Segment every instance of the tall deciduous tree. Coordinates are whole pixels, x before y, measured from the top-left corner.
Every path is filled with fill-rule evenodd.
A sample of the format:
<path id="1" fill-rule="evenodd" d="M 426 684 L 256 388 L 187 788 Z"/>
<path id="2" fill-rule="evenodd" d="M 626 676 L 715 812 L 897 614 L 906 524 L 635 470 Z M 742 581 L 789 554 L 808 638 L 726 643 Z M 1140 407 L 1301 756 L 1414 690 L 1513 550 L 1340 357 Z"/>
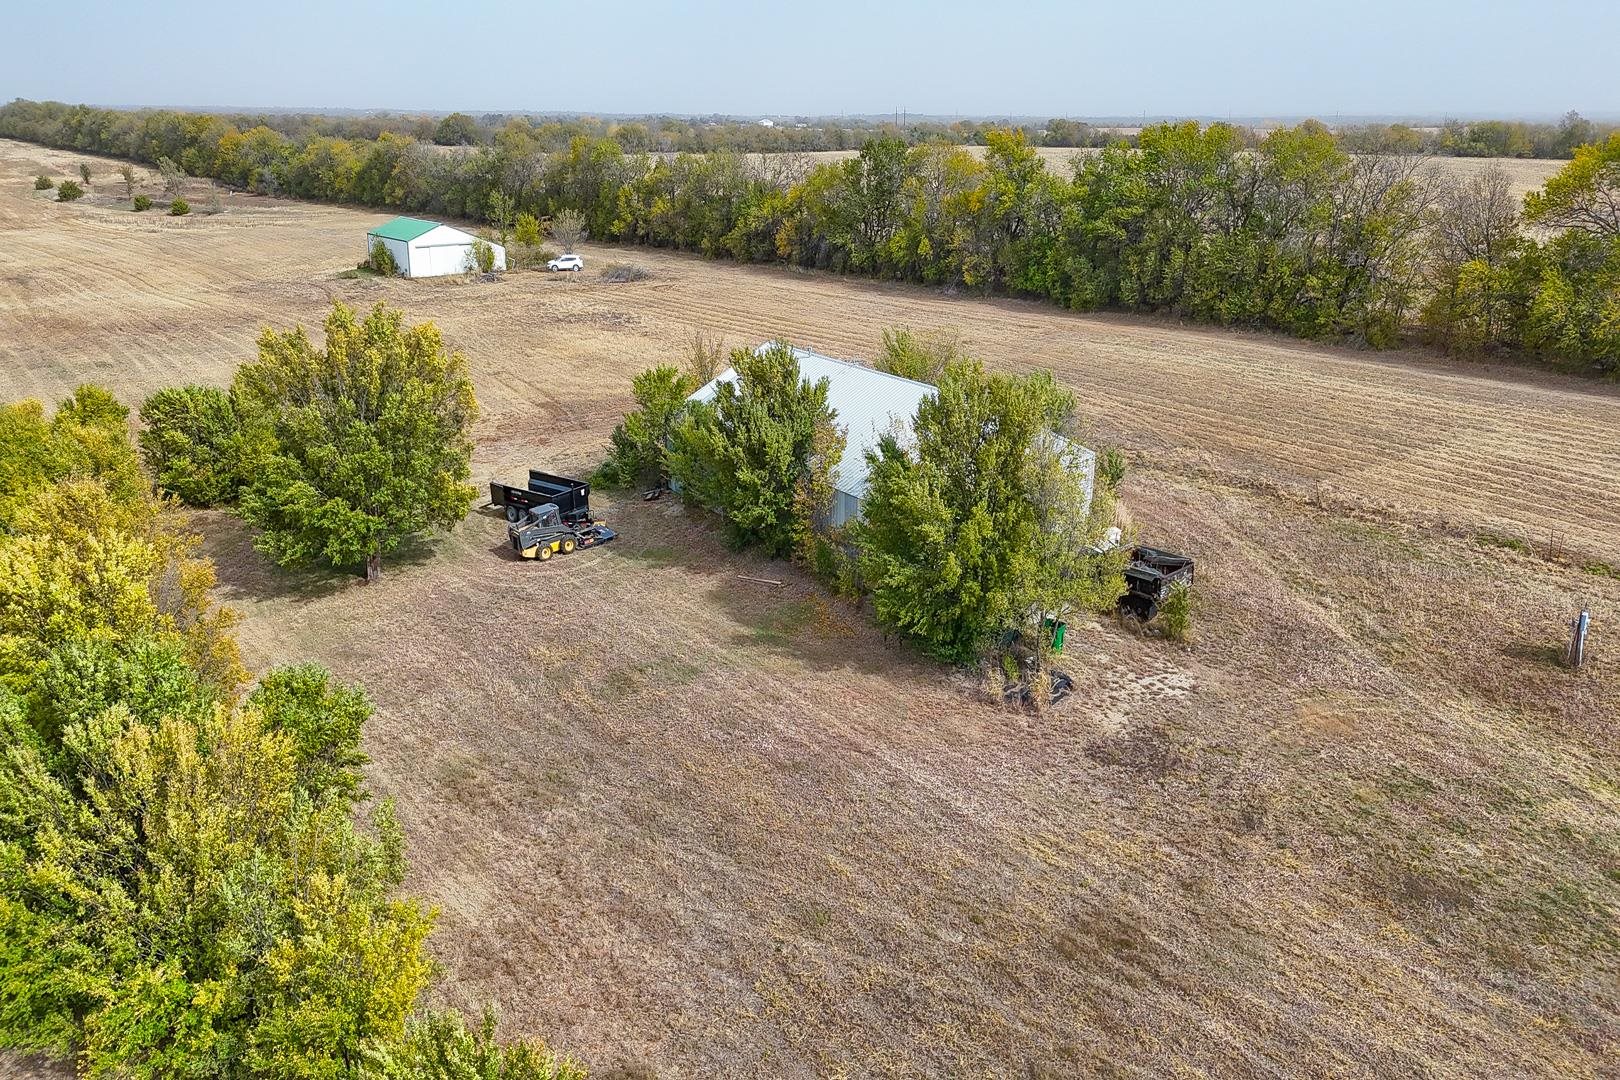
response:
<path id="1" fill-rule="evenodd" d="M 464 517 L 476 492 L 467 483 L 472 444 L 469 432 L 478 410 L 464 357 L 445 348 L 438 330 L 431 323 L 405 328 L 402 313 L 379 305 L 361 321 L 353 310 L 337 302 L 326 321 L 324 348 L 315 348 L 302 327 L 281 334 L 267 328 L 259 339 L 259 359 L 238 369 L 232 393 L 246 424 L 263 424 L 273 433 L 274 447 L 256 470 L 241 498 L 242 516 L 261 529 L 258 546 L 283 564 L 325 562 L 338 567 L 364 562 L 368 582 L 379 577 L 382 558 L 412 536 L 434 528 L 449 528 Z"/>
<path id="2" fill-rule="evenodd" d="M 1043 373 L 1022 378 L 987 373 L 975 362 L 956 362 L 946 369 L 937 393 L 919 407 L 912 446 L 888 435 L 870 455 L 863 519 L 852 532 L 860 550 L 860 569 L 880 620 L 913 639 L 933 655 L 952 661 L 968 661 L 1002 632 L 1026 627 L 1039 615 L 1110 603 L 1121 590 L 1116 562 L 1089 551 L 1106 522 L 1069 445 L 1053 435 L 1071 424 L 1075 400 Z"/>
<path id="3" fill-rule="evenodd" d="M 1612 240 L 1620 238 L 1620 131 L 1603 143 L 1583 146 L 1576 150 L 1573 160 L 1547 181 L 1543 191 L 1530 193 L 1525 200 L 1526 217 L 1532 222 L 1548 227 L 1574 229 Z"/>
<path id="4" fill-rule="evenodd" d="M 773 556 L 783 556 L 802 550 L 818 520 L 830 509 L 831 489 L 827 478 L 843 454 L 844 436 L 827 401 L 828 385 L 825 378 L 813 384 L 802 378 L 796 357 L 789 346 L 776 344 L 761 350 L 734 349 L 730 359 L 737 378 L 718 383 L 713 402 L 692 404 L 672 431 L 668 468 L 687 498 L 721 512 L 738 546 L 757 545 Z"/>

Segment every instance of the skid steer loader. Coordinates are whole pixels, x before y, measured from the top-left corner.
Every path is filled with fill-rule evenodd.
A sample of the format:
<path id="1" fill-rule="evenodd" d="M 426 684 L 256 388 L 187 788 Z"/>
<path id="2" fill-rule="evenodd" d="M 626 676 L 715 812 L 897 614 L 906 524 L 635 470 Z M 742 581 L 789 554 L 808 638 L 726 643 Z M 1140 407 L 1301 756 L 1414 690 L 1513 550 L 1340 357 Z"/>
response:
<path id="1" fill-rule="evenodd" d="M 547 503 L 528 509 L 519 521 L 508 525 L 509 543 L 521 558 L 547 561 L 556 553 L 568 554 L 580 548 L 595 546 L 613 540 L 617 534 L 602 523 L 589 521 L 574 523 L 564 521 L 557 504 Z"/>

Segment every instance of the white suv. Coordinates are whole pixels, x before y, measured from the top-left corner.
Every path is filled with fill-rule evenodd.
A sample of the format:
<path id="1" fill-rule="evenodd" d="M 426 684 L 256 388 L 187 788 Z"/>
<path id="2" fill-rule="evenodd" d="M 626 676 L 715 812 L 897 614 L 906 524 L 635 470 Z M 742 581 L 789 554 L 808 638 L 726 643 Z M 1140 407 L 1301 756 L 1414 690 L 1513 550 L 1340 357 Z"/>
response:
<path id="1" fill-rule="evenodd" d="M 548 267 L 550 271 L 572 271 L 576 272 L 584 270 L 582 257 L 576 254 L 566 254 L 548 261 Z"/>

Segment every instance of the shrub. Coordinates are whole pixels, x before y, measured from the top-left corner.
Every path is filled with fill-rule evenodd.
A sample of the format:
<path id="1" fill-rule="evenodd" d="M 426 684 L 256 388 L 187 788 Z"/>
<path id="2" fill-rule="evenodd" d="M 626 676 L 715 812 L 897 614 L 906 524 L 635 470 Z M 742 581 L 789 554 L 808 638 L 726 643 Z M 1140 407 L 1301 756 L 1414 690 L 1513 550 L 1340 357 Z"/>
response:
<path id="1" fill-rule="evenodd" d="M 49 190 L 55 187 L 55 183 L 48 177 L 42 175 L 37 177 L 34 182 L 34 189 L 38 191 Z"/>
<path id="2" fill-rule="evenodd" d="M 133 209 L 138 212 L 144 212 L 152 207 L 153 203 L 151 198 L 143 194 L 133 196 L 132 203 Z"/>
<path id="3" fill-rule="evenodd" d="M 79 184 L 71 180 L 63 180 L 57 189 L 57 201 L 62 202 L 74 201 L 83 197 L 85 191 Z"/>
<path id="4" fill-rule="evenodd" d="M 645 280 L 652 276 L 650 272 L 640 266 L 628 263 L 609 263 L 602 268 L 600 275 L 604 281 L 614 283 L 625 283 Z"/>
<path id="5" fill-rule="evenodd" d="M 757 353 L 747 349 L 734 350 L 731 359 L 737 379 L 718 384 L 712 403 L 692 403 L 672 430 L 668 458 L 671 476 L 680 482 L 684 497 L 721 513 L 737 546 L 757 545 L 775 557 L 803 551 L 816 522 L 824 518 L 832 499 L 830 472 L 843 455 L 844 435 L 829 404 L 827 379 L 812 384 L 801 378 L 797 360 L 789 346 L 778 343 Z"/>
<path id="6" fill-rule="evenodd" d="M 91 181 L 91 169 L 89 163 L 81 162 L 78 167 L 78 170 L 82 181 L 85 185 L 89 185 Z"/>
<path id="7" fill-rule="evenodd" d="M 569 1057 L 559 1057 L 541 1040 L 502 1045 L 495 1040 L 495 1016 L 487 1010 L 479 1027 L 473 1028 L 457 1013 L 427 1012 L 408 1021 L 404 1037 L 372 1054 L 365 1075 L 380 1080 L 569 1080 L 586 1080 L 587 1072 Z"/>
<path id="8" fill-rule="evenodd" d="M 919 335 L 907 328 L 883 331 L 882 349 L 874 365 L 878 370 L 920 382 L 936 383 L 948 364 L 963 358 L 961 346 L 956 336 L 937 331 Z"/>
<path id="9" fill-rule="evenodd" d="M 701 387 L 714 379 L 720 373 L 725 354 L 722 340 L 717 337 L 711 337 L 700 330 L 695 332 L 687 344 L 685 368 L 694 388 Z"/>
<path id="10" fill-rule="evenodd" d="M 1160 632 L 1169 640 L 1186 643 L 1191 638 L 1194 603 L 1191 590 L 1186 584 L 1176 584 L 1160 606 L 1157 621 Z"/>
<path id="11" fill-rule="evenodd" d="M 517 215 L 515 220 L 513 237 L 516 244 L 533 248 L 541 243 L 542 235 L 538 219 L 532 214 L 525 212 Z"/>
<path id="12" fill-rule="evenodd" d="M 144 458 L 159 487 L 191 506 L 207 507 L 235 501 L 242 484 L 243 434 L 234 404 L 227 393 L 214 387 L 187 386 L 162 389 L 148 397 L 139 410 L 144 427 L 139 439 Z"/>
<path id="13" fill-rule="evenodd" d="M 169 216 L 184 216 L 190 214 L 190 207 L 186 200 L 180 198 L 176 198 L 170 203 Z"/>
<path id="14" fill-rule="evenodd" d="M 1127 470 L 1127 463 L 1123 452 L 1117 448 L 1110 447 L 1104 449 L 1098 454 L 1097 461 L 1098 477 L 1109 490 L 1117 492 Z"/>
<path id="15" fill-rule="evenodd" d="M 133 165 L 126 163 L 120 166 L 118 172 L 123 181 L 126 192 L 126 197 L 133 196 L 136 179 L 136 173 Z"/>
<path id="16" fill-rule="evenodd" d="M 387 245 L 382 239 L 378 239 L 373 242 L 367 264 L 370 269 L 383 276 L 392 277 L 399 273 L 398 263 Z"/>
<path id="17" fill-rule="evenodd" d="M 543 246 L 516 244 L 508 252 L 508 267 L 537 269 L 546 267 L 549 261 L 557 257 L 557 252 Z"/>
<path id="18" fill-rule="evenodd" d="M 495 257 L 494 250 L 489 242 L 480 238 L 474 240 L 468 253 L 464 269 L 467 274 L 487 274 L 493 272 L 495 264 Z"/>

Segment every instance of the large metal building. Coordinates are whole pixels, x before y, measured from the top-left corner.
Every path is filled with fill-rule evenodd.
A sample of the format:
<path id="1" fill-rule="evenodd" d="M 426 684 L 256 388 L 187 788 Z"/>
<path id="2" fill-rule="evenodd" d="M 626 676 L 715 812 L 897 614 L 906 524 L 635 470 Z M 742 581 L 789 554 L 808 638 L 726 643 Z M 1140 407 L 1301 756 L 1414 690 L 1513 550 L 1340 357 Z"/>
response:
<path id="1" fill-rule="evenodd" d="M 397 217 L 366 233 L 367 257 L 376 242 L 381 242 L 389 249 L 402 276 L 413 278 L 453 275 L 467 272 L 472 258 L 473 244 L 478 238 L 461 230 L 439 223 L 407 217 Z M 505 270 L 506 265 L 505 249 L 499 244 L 486 241 L 493 250 L 495 269 Z"/>
<path id="2" fill-rule="evenodd" d="M 828 400 L 846 434 L 846 448 L 831 477 L 836 491 L 830 522 L 838 526 L 860 516 L 867 483 L 867 451 L 876 449 L 883 434 L 894 434 L 903 447 L 909 444 L 919 405 L 936 391 L 932 385 L 881 372 L 861 364 L 838 360 L 805 349 L 793 348 L 802 378 L 813 383 L 825 377 L 828 381 Z M 1083 472 L 1088 499 L 1095 479 L 1095 455 L 1091 450 L 1054 435 L 1067 451 L 1071 466 Z M 688 401 L 712 401 L 719 383 L 735 381 L 735 370 L 729 368 L 691 395 Z M 756 352 L 772 347 L 773 342 L 760 345 Z"/>

